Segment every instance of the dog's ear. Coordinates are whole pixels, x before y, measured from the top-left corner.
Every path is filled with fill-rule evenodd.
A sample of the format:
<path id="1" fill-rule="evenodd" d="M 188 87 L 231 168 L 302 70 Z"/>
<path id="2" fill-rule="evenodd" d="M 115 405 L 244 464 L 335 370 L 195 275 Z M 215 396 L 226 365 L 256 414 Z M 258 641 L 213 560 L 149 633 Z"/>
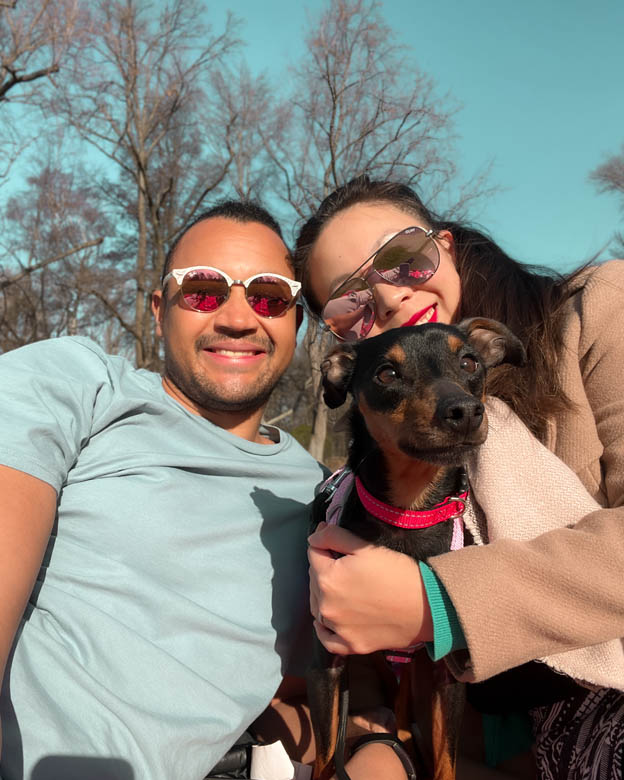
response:
<path id="1" fill-rule="evenodd" d="M 325 403 L 331 408 L 336 408 L 344 403 L 349 389 L 351 379 L 355 365 L 356 351 L 354 345 L 342 343 L 336 346 L 328 353 L 321 364 L 322 381 L 324 393 L 323 395 Z"/>
<path id="2" fill-rule="evenodd" d="M 486 367 L 489 368 L 504 363 L 520 366 L 524 365 L 526 358 L 526 351 L 521 341 L 503 324 L 495 320 L 476 317 L 461 321 L 457 327 L 466 334 L 470 343 L 475 347 L 483 359 Z"/>

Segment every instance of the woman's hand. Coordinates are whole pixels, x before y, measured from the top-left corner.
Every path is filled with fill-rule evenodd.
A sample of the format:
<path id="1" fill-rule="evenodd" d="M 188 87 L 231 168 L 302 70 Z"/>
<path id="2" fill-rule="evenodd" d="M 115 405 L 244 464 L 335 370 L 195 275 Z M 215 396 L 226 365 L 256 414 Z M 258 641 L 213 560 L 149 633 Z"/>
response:
<path id="1" fill-rule="evenodd" d="M 338 654 L 362 654 L 384 649 L 400 649 L 422 641 L 430 641 L 433 636 L 431 615 L 419 568 L 416 562 L 408 556 L 363 541 L 345 529 L 320 523 L 316 531 L 309 537 L 310 585 L 310 602 L 316 633 L 328 651 Z M 342 557 L 333 557 L 338 552 Z"/>

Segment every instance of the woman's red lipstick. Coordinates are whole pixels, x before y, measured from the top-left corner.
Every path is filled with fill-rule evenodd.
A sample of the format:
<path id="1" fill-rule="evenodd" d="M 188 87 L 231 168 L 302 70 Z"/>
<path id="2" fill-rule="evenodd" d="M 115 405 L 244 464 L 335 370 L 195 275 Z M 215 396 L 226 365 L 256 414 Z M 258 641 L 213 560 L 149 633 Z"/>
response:
<path id="1" fill-rule="evenodd" d="M 433 304 L 415 313 L 407 322 L 403 323 L 402 327 L 406 327 L 415 325 L 429 310 L 432 310 L 431 315 L 427 320 L 428 323 L 437 322 L 437 304 Z"/>

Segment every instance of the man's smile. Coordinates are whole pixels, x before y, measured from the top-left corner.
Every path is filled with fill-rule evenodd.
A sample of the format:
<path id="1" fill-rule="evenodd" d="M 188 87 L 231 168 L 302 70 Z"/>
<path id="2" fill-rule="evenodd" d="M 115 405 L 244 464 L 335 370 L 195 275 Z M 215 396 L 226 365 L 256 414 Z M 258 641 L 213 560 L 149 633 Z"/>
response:
<path id="1" fill-rule="evenodd" d="M 239 357 L 248 357 L 260 354 L 255 351 L 245 351 L 237 350 L 239 351 L 223 349 L 214 348 L 206 350 L 218 355 L 222 355 L 236 358 Z"/>
<path id="2" fill-rule="evenodd" d="M 199 341 L 198 349 L 212 361 L 231 366 L 235 365 L 242 366 L 257 362 L 272 352 L 270 348 L 263 344 L 258 344 L 248 339 L 238 340 L 226 339 L 212 340 L 208 339 Z"/>

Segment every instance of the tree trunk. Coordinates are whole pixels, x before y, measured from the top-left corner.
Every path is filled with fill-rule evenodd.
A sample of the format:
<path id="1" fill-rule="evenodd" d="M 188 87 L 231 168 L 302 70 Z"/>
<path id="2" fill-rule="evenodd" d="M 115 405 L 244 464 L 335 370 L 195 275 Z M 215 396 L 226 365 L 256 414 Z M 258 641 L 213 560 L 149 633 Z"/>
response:
<path id="1" fill-rule="evenodd" d="M 135 358 L 137 367 L 145 367 L 148 357 L 145 353 L 145 341 L 144 337 L 145 327 L 145 273 L 147 261 L 147 223 L 145 210 L 146 206 L 144 174 L 140 170 L 137 197 L 137 216 L 138 240 L 136 266 L 135 272 L 136 276 L 137 290 L 135 308 L 136 337 L 135 348 Z"/>

